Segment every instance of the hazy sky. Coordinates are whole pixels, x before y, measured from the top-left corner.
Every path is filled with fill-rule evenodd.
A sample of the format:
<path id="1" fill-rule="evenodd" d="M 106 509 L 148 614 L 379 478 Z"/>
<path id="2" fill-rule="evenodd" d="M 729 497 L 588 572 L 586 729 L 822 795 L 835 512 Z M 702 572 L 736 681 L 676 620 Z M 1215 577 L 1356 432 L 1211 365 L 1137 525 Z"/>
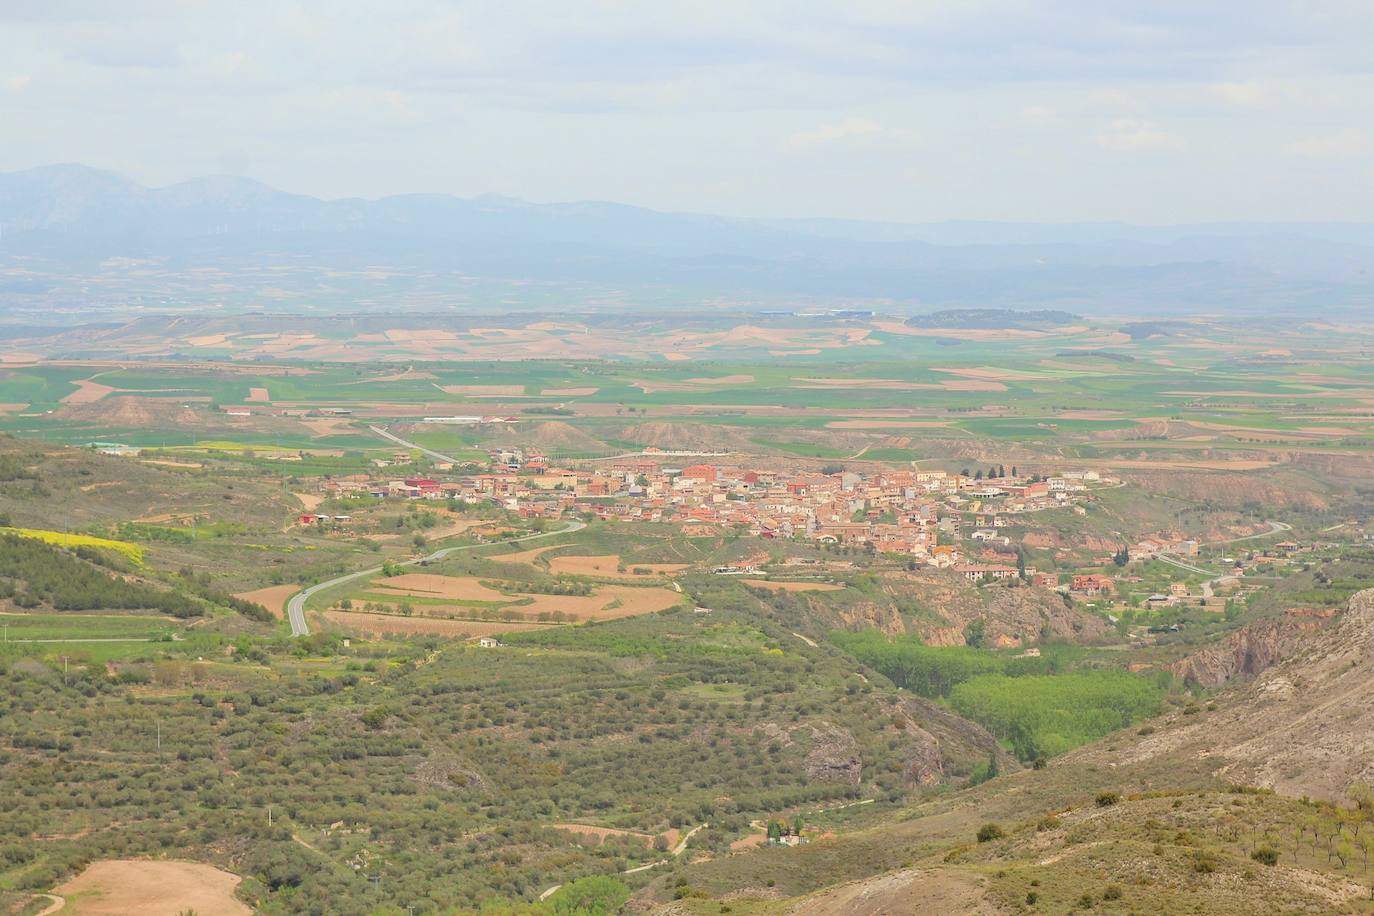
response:
<path id="1" fill-rule="evenodd" d="M 1374 2 L 1368 0 L 844 0 L 840 2 L 490 0 L 484 2 L 231 0 L 0 0 L 0 171 L 70 161 L 113 169 L 152 185 L 223 172 L 252 176 L 281 188 L 330 197 L 425 191 L 508 194 L 536 200 L 607 199 L 667 209 L 768 216 L 823 215 L 910 221 L 948 219 L 1193 221 L 1227 219 L 1374 219 Z"/>

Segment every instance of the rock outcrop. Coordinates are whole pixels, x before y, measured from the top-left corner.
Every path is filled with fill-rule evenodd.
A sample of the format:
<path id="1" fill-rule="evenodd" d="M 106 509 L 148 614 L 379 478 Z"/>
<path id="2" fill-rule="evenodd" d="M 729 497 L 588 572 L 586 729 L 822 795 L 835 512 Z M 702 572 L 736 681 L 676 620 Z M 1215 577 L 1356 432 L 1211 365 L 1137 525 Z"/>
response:
<path id="1" fill-rule="evenodd" d="M 1260 674 L 1294 653 L 1303 644 L 1302 635 L 1324 626 L 1333 613 L 1294 609 L 1276 619 L 1263 621 L 1247 626 L 1218 643 L 1170 665 L 1168 669 L 1187 684 L 1210 689 L 1219 687 L 1236 677 Z"/>

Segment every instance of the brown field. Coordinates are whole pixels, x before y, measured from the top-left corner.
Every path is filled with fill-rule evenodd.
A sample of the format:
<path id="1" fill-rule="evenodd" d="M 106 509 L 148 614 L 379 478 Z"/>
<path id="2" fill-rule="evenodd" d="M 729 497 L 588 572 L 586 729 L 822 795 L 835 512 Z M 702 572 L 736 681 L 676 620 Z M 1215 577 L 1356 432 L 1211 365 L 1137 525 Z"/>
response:
<path id="1" fill-rule="evenodd" d="M 535 561 L 542 553 L 554 549 L 553 546 L 542 546 L 535 548 L 508 554 L 490 555 L 487 559 L 500 562 L 519 563 L 534 565 Z"/>
<path id="2" fill-rule="evenodd" d="M 72 382 L 77 386 L 77 390 L 60 399 L 62 403 L 76 405 L 92 403 L 100 400 L 116 390 L 112 387 L 86 380 Z"/>
<path id="3" fill-rule="evenodd" d="M 769 350 L 769 355 L 782 357 L 791 356 L 804 356 L 819 355 L 822 351 L 817 348 L 806 348 L 808 349 L 790 350 Z"/>
<path id="4" fill-rule="evenodd" d="M 594 839 L 596 845 L 601 845 L 608 836 L 618 836 L 629 837 L 639 840 L 646 846 L 650 844 L 654 838 L 652 835 L 635 831 L 578 824 L 552 824 L 552 828 L 569 832 L 585 838 Z"/>
<path id="5" fill-rule="evenodd" d="M 682 361 L 689 360 L 690 356 L 686 354 L 674 352 L 665 352 L 661 354 L 666 360 L 673 361 Z"/>
<path id="6" fill-rule="evenodd" d="M 683 600 L 680 594 L 669 589 L 610 586 L 597 590 L 597 595 L 611 599 L 620 598 L 620 606 L 599 611 L 592 618 L 596 620 L 618 619 L 657 612 L 673 607 Z"/>
<path id="7" fill-rule="evenodd" d="M 408 573 L 388 578 L 383 577 L 372 580 L 368 587 L 380 593 L 394 592 L 400 595 L 454 599 L 462 601 L 476 601 L 509 603 L 515 599 L 510 596 L 489 588 L 475 577 L 459 577 L 420 573 Z"/>
<path id="8" fill-rule="evenodd" d="M 290 597 L 300 590 L 299 586 L 292 584 L 270 586 L 236 594 L 238 598 L 260 604 L 279 617 L 283 617 L 286 603 Z"/>
<path id="9" fill-rule="evenodd" d="M 541 395 L 552 396 L 558 396 L 577 397 L 594 395 L 600 390 L 599 387 L 583 386 L 585 387 L 550 388 L 541 390 Z"/>
<path id="10" fill-rule="evenodd" d="M 251 402 L 266 403 L 270 402 L 270 396 L 267 388 L 263 387 L 251 387 L 249 395 L 246 401 Z"/>
<path id="11" fill-rule="evenodd" d="M 619 571 L 620 557 L 614 554 L 595 556 L 562 556 L 551 558 L 549 562 L 550 570 L 555 574 L 594 576 L 606 578 L 635 579 L 642 579 L 657 575 L 672 574 L 688 568 L 688 564 L 627 563 L 624 573 Z M 645 575 L 637 575 L 631 571 L 638 568 L 649 570 Z"/>
<path id="12" fill-rule="evenodd" d="M 252 910 L 233 896 L 241 877 L 204 864 L 174 861 L 128 860 L 104 860 L 92 863 L 82 873 L 54 890 L 68 900 L 62 912 L 90 916 L 137 913 L 141 916 L 170 916 L 192 910 L 200 916 L 247 916 Z"/>
<path id="13" fill-rule="evenodd" d="M 399 635 L 432 635 L 454 637 L 474 638 L 512 632 L 547 628 L 550 624 L 470 621 L 417 616 L 410 617 L 342 611 L 326 611 L 322 613 L 326 620 L 351 630 L 373 636 Z"/>
<path id="14" fill-rule="evenodd" d="M 744 579 L 744 583 L 754 587 L 792 592 L 829 591 L 842 590 L 844 586 L 830 583 L 810 582 L 788 582 L 751 579 Z"/>

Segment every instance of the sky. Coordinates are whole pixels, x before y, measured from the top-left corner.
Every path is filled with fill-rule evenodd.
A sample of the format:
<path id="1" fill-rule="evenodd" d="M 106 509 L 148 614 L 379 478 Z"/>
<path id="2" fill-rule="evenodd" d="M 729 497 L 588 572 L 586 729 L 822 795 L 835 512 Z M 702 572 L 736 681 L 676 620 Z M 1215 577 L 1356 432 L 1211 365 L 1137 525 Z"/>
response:
<path id="1" fill-rule="evenodd" d="M 961 219 L 1057 222 L 1110 219 L 1153 224 L 1231 220 L 1369 220 L 1374 217 L 1374 11 L 1369 0 L 852 0 L 837 1 L 414 0 L 299 2 L 288 0 L 0 0 L 0 172 L 68 161 L 109 169 L 158 187 L 210 173 L 245 175 L 286 190 L 326 197 L 374 197 L 406 192 L 497 193 L 538 201 L 610 200 L 662 209 L 764 217 L 819 216 L 909 222 Z"/>

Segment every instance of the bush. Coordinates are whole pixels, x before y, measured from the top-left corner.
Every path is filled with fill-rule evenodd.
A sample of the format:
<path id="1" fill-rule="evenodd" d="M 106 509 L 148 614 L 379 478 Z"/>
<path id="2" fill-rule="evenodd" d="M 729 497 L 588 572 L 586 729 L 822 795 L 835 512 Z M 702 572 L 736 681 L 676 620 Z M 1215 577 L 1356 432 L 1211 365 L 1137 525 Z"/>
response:
<path id="1" fill-rule="evenodd" d="M 1005 832 L 998 824 L 989 822 L 981 826 L 977 832 L 976 837 L 979 843 L 987 842 L 999 839 L 1005 837 Z"/>
<path id="2" fill-rule="evenodd" d="M 1122 898 L 1123 892 L 1119 885 L 1109 884 L 1103 889 L 1102 898 L 1105 901 L 1114 901 Z"/>
<path id="3" fill-rule="evenodd" d="M 1195 872 L 1203 874 L 1209 874 L 1215 872 L 1218 866 L 1218 861 L 1216 855 L 1212 852 L 1207 850 L 1197 849 L 1193 855 L 1193 868 Z"/>
<path id="4" fill-rule="evenodd" d="M 1273 866 L 1277 864 L 1279 859 L 1280 854 L 1278 850 L 1268 846 L 1258 848 L 1251 853 L 1251 858 L 1255 861 L 1268 866 Z"/>
<path id="5" fill-rule="evenodd" d="M 1096 797 L 1095 802 L 1098 807 L 1109 807 L 1117 804 L 1121 801 L 1121 797 L 1119 793 L 1114 791 L 1106 791 L 1099 793 Z"/>

